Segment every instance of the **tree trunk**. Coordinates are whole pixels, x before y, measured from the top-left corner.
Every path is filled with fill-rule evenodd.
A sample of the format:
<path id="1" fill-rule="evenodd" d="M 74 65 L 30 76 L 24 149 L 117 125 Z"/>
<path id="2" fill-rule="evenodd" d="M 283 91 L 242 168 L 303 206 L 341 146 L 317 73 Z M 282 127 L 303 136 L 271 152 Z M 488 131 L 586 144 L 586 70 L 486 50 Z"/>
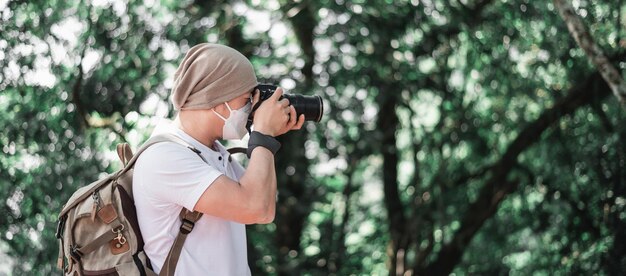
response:
<path id="1" fill-rule="evenodd" d="M 398 155 L 396 145 L 396 133 L 398 128 L 399 120 L 395 111 L 397 106 L 397 98 L 393 95 L 392 91 L 400 91 L 398 89 L 382 86 L 380 93 L 386 96 L 380 98 L 381 103 L 377 127 L 382 136 L 381 143 L 381 151 L 383 158 L 383 179 L 384 201 L 388 216 L 390 239 L 390 243 L 388 249 L 390 276 L 404 273 L 404 254 L 406 246 L 403 243 L 405 232 L 406 219 L 404 215 L 404 208 L 399 195 L 397 177 L 398 179 Z"/>
<path id="2" fill-rule="evenodd" d="M 309 137 L 305 128 L 279 137 L 279 141 L 284 145 L 281 151 L 284 155 L 278 154 L 276 162 L 276 168 L 279 179 L 279 200 L 277 210 L 275 240 L 278 248 L 278 275 L 289 275 L 300 274 L 298 266 L 293 266 L 290 255 L 290 251 L 295 251 L 299 257 L 301 253 L 300 242 L 306 220 L 311 210 L 311 205 L 315 200 L 315 195 L 306 186 L 305 180 L 310 177 L 309 172 L 310 163 L 305 154 L 305 143 Z M 300 4 L 301 10 L 293 15 L 286 14 L 287 19 L 291 22 L 304 55 L 305 64 L 302 70 L 305 81 L 304 85 L 300 86 L 299 90 L 306 93 L 313 90 L 313 75 L 312 70 L 315 54 L 313 46 L 313 30 L 317 24 L 308 3 Z M 285 173 L 295 169 L 294 174 Z"/>
<path id="3" fill-rule="evenodd" d="M 620 73 L 610 62 L 597 43 L 593 39 L 593 38 L 586 28 L 581 18 L 576 13 L 571 3 L 567 0 L 554 0 L 555 5 L 566 24 L 571 34 L 577 43 L 584 51 L 596 68 L 601 74 L 603 78 L 608 84 L 613 93 L 626 108 L 626 85 Z"/>

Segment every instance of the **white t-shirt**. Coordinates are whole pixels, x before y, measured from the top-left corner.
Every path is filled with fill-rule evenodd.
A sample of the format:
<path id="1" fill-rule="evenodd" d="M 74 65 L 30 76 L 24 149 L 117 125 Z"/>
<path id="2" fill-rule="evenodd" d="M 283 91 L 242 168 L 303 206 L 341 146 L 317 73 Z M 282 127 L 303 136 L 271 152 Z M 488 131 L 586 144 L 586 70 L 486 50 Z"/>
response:
<path id="1" fill-rule="evenodd" d="M 173 133 L 189 143 L 199 150 L 208 163 L 204 162 L 195 152 L 181 145 L 171 142 L 157 143 L 146 150 L 138 159 L 134 167 L 133 190 L 138 219 L 145 245 L 144 249 L 150 259 L 155 272 L 159 273 L 162 267 L 181 225 L 179 214 L 183 207 L 192 210 L 201 196 L 221 174 L 238 181 L 245 171 L 235 160 L 228 162 L 229 154 L 222 145 L 216 142 L 219 152 L 210 149 L 167 121 L 159 124 L 152 135 L 164 132 Z M 251 275 L 247 260 L 245 225 L 205 214 L 196 223 L 193 230 L 187 237 L 176 268 L 176 275 Z"/>

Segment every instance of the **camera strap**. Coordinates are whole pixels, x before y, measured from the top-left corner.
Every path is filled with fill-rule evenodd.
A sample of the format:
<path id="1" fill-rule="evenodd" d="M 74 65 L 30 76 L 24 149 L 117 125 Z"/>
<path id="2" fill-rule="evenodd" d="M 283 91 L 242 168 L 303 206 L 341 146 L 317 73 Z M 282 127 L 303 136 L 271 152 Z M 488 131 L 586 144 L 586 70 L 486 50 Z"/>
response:
<path id="1" fill-rule="evenodd" d="M 232 160 L 232 155 L 237 153 L 241 153 L 246 154 L 247 152 L 247 148 L 239 147 L 233 147 L 226 150 L 228 151 L 230 155 L 229 158 L 229 162 L 233 161 Z"/>

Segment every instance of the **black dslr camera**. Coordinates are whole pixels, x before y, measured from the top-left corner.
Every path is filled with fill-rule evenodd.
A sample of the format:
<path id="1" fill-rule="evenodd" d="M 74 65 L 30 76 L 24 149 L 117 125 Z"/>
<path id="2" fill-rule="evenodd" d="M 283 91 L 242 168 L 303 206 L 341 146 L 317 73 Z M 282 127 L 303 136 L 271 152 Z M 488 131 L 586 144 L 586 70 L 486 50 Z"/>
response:
<path id="1" fill-rule="evenodd" d="M 311 121 L 318 122 L 321 120 L 323 112 L 323 104 L 322 99 L 319 95 L 310 96 L 287 94 L 283 94 L 280 99 L 286 98 L 294 108 L 298 117 L 303 113 L 306 121 Z M 271 97 L 277 88 L 277 86 L 268 84 L 260 84 L 254 89 L 258 89 L 260 93 L 260 100 L 252 109 L 251 114 L 248 119 L 247 127 L 249 131 L 252 122 L 252 114 L 260 105 L 264 101 Z"/>

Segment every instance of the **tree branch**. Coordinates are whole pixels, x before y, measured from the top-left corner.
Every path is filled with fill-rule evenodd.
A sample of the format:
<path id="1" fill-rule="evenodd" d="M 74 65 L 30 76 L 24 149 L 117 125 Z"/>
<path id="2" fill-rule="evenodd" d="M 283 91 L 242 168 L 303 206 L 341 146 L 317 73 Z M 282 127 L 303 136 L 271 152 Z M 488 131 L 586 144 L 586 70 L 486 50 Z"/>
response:
<path id="1" fill-rule="evenodd" d="M 80 98 L 80 91 L 82 84 L 83 74 L 82 64 L 82 60 L 84 57 L 84 50 L 81 57 L 81 61 L 78 66 L 78 75 L 74 84 L 72 88 L 72 97 L 71 102 L 75 105 L 77 114 L 79 115 L 81 129 L 86 129 L 89 124 L 88 119 L 87 121 L 87 116 L 82 106 Z"/>
<path id="2" fill-rule="evenodd" d="M 82 63 L 85 57 L 87 48 L 88 48 L 87 39 L 84 39 L 85 43 L 81 52 L 81 56 L 78 65 L 78 75 L 75 83 L 72 88 L 72 102 L 76 107 L 76 111 L 79 116 L 81 129 L 86 129 L 89 125 L 89 120 L 86 113 L 83 108 L 80 98 L 80 94 L 84 75 Z M 92 21 L 89 15 L 90 15 L 93 7 L 90 3 L 87 13 L 86 20 L 88 21 L 88 25 L 87 29 L 83 35 L 88 38 L 92 27 Z M 79 7 L 85 2 L 81 1 Z"/>
<path id="3" fill-rule="evenodd" d="M 93 27 L 93 23 L 89 15 L 90 15 L 94 7 L 89 3 L 86 19 L 88 21 L 88 25 L 87 29 L 83 35 L 85 43 L 81 52 L 81 56 L 78 65 L 78 72 L 75 83 L 72 86 L 72 95 L 71 102 L 75 105 L 76 111 L 79 117 L 81 129 L 94 128 L 107 128 L 118 136 L 123 142 L 127 142 L 124 130 L 116 126 L 118 120 L 121 116 L 117 113 L 110 117 L 104 118 L 94 118 L 84 110 L 81 100 L 81 91 L 83 83 L 84 74 L 82 62 L 85 57 L 87 49 L 89 48 L 87 41 L 90 35 L 89 33 Z M 81 0 L 81 6 L 83 3 Z"/>
<path id="4" fill-rule="evenodd" d="M 593 38 L 586 28 L 581 18 L 576 13 L 570 2 L 566 0 L 554 0 L 554 4 L 558 10 L 560 15 L 565 22 L 569 31 L 579 46 L 579 47 L 583 49 L 588 57 L 601 74 L 603 78 L 608 84 L 614 94 L 622 104 L 626 105 L 626 85 L 620 73 L 610 62 L 597 43 L 593 39 Z"/>
<path id="5" fill-rule="evenodd" d="M 509 146 L 499 161 L 491 167 L 488 173 L 490 177 L 481 190 L 477 200 L 470 204 L 459 229 L 455 234 L 451 242 L 443 246 L 435 261 L 429 264 L 425 269 L 418 271 L 420 275 L 448 275 L 461 259 L 463 253 L 471 240 L 487 219 L 494 215 L 499 205 L 505 197 L 516 189 L 518 181 L 508 181 L 507 177 L 512 168 L 516 165 L 519 154 L 538 141 L 542 133 L 558 120 L 594 100 L 602 99 L 608 95 L 608 87 L 601 85 L 594 90 L 594 84 L 602 80 L 597 73 L 589 77 L 582 84 L 571 89 L 567 96 L 555 104 L 555 106 L 545 111 L 538 119 L 526 126 Z M 588 91 L 595 91 L 595 94 Z"/>

